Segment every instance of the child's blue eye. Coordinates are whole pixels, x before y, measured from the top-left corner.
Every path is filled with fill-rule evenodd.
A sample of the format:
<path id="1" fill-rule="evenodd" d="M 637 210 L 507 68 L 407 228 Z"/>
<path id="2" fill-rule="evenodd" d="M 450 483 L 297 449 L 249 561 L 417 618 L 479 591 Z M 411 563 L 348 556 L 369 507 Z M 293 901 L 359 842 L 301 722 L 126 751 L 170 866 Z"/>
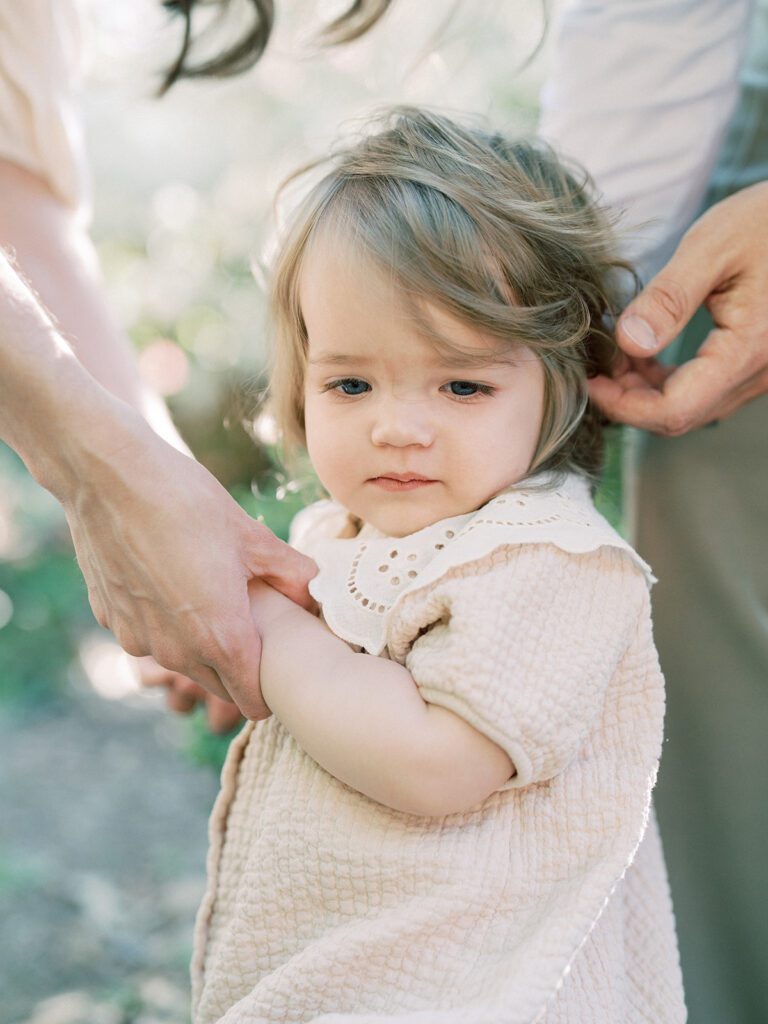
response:
<path id="1" fill-rule="evenodd" d="M 349 377 L 332 382 L 329 386 L 329 390 L 336 390 L 350 396 L 356 396 L 365 393 L 365 391 L 370 390 L 370 385 L 361 379 Z"/>
<path id="2" fill-rule="evenodd" d="M 464 380 L 455 380 L 450 382 L 447 386 L 453 396 L 463 398 L 469 398 L 479 394 L 491 395 L 494 389 L 488 385 L 481 384 L 476 382 Z"/>

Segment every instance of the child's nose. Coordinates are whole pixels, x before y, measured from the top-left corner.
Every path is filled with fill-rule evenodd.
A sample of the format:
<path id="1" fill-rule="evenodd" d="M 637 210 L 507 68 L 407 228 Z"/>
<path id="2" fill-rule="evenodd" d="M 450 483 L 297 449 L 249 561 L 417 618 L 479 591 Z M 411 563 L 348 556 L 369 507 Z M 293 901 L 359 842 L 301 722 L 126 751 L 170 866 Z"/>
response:
<path id="1" fill-rule="evenodd" d="M 412 399 L 398 400 L 392 399 L 380 402 L 371 432 L 371 439 L 374 445 L 389 445 L 397 447 L 404 447 L 410 445 L 428 446 L 434 441 L 434 430 L 429 417 L 422 403 Z"/>

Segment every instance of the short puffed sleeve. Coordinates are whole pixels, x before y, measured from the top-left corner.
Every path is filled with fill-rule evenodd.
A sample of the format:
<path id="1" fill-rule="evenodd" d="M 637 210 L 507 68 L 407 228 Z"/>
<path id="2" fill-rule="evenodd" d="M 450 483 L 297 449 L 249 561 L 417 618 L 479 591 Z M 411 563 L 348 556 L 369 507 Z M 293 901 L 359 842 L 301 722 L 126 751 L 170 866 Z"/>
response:
<path id="1" fill-rule="evenodd" d="M 584 748 L 596 728 L 608 728 L 608 735 L 622 735 L 632 708 L 636 708 L 638 729 L 660 730 L 663 713 L 663 687 L 651 635 L 648 588 L 642 572 L 627 553 L 609 545 L 578 555 L 546 543 L 503 547 L 479 565 L 462 565 L 447 573 L 427 589 L 403 601 L 391 625 L 390 651 L 408 667 L 424 699 L 456 713 L 507 751 L 517 773 L 501 789 L 526 786 L 558 776 Z"/>
<path id="2" fill-rule="evenodd" d="M 41 176 L 60 199 L 72 207 L 83 207 L 87 198 L 87 176 L 78 95 L 82 50 L 80 14 L 76 0 L 18 0 L 0 4 L 0 156 Z"/>
<path id="3" fill-rule="evenodd" d="M 344 508 L 331 500 L 319 500 L 307 506 L 296 514 L 291 522 L 289 534 L 289 544 L 303 553 L 311 556 L 315 544 L 342 536 L 350 530 L 350 516 Z"/>

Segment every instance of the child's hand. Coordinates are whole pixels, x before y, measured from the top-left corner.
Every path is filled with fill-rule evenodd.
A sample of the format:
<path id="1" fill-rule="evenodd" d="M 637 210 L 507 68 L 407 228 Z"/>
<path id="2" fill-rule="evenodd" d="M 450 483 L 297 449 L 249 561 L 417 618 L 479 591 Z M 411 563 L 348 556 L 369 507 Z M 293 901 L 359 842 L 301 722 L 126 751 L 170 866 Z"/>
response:
<path id="1" fill-rule="evenodd" d="M 179 713 L 186 714 L 190 712 L 200 703 L 205 703 L 208 724 L 212 732 L 222 734 L 230 731 L 242 721 L 240 710 L 235 704 L 217 697 L 187 677 L 177 672 L 165 669 L 150 656 L 131 659 L 137 676 L 142 686 L 149 687 L 163 687 L 166 691 L 166 702 L 171 709 Z"/>

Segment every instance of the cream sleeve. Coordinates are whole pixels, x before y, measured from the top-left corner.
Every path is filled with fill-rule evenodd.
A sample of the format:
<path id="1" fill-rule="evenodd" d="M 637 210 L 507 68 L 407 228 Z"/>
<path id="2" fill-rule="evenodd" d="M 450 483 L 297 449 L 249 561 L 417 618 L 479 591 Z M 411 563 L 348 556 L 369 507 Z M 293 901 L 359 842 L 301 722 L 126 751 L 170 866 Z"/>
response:
<path id="1" fill-rule="evenodd" d="M 554 777 L 562 772 L 583 747 L 605 705 L 610 686 L 635 686 L 641 700 L 643 687 L 655 683 L 642 676 L 634 680 L 627 655 L 642 623 L 647 626 L 649 592 L 643 575 L 626 552 L 607 546 L 585 554 L 572 554 L 544 543 L 498 549 L 480 573 L 474 565 L 452 570 L 420 597 L 419 620 L 434 624 L 413 642 L 405 661 L 425 701 L 450 709 L 502 747 L 513 761 L 517 774 L 500 789 L 519 788 Z"/>
<path id="2" fill-rule="evenodd" d="M 54 193 L 69 206 L 84 208 L 87 202 L 88 187 L 82 127 L 79 109 L 78 94 L 82 55 L 81 23 L 77 0 L 5 0 L 0 6 L 0 157 L 20 165 L 45 179 Z"/>

